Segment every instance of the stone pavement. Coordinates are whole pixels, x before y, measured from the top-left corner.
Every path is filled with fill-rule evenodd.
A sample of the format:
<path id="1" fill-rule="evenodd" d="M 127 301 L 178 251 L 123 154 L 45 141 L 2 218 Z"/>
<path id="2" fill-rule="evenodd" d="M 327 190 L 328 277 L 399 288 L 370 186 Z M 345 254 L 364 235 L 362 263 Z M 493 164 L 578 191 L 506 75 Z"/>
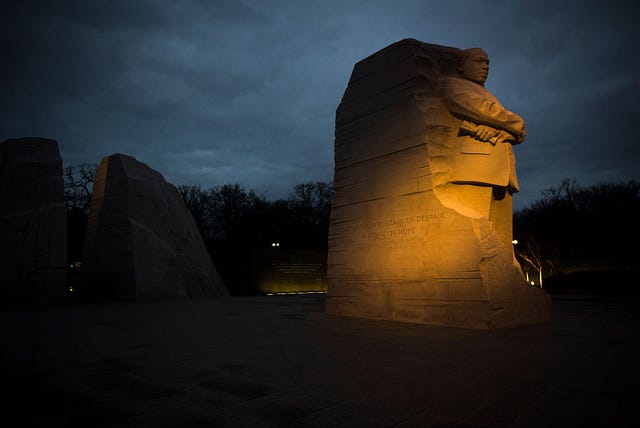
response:
<path id="1" fill-rule="evenodd" d="M 640 336 L 639 301 L 554 298 L 554 320 L 552 324 L 497 331 L 477 331 L 332 316 L 324 314 L 324 295 L 232 297 L 192 301 L 118 302 L 76 302 L 62 305 L 2 308 L 2 407 L 4 426 L 163 427 L 512 427 L 637 426 L 639 373 L 636 342 Z"/>

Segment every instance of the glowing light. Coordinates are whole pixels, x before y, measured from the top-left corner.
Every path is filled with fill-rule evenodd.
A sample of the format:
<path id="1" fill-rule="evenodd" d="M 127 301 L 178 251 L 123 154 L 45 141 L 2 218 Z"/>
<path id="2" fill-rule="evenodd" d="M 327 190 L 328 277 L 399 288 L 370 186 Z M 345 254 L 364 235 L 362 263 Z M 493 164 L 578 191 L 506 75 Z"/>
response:
<path id="1" fill-rule="evenodd" d="M 272 247 L 279 247 L 280 245 L 280 243 L 278 242 L 272 242 Z"/>
<path id="2" fill-rule="evenodd" d="M 69 292 L 73 293 L 74 290 L 72 286 L 69 286 Z"/>
<path id="3" fill-rule="evenodd" d="M 512 244 L 516 245 L 517 243 L 518 245 L 518 241 L 519 240 L 516 239 L 512 240 Z"/>
<path id="4" fill-rule="evenodd" d="M 267 296 L 272 296 L 295 295 L 299 295 L 320 294 L 327 294 L 327 291 L 295 291 L 291 292 L 282 292 L 266 293 Z"/>
<path id="5" fill-rule="evenodd" d="M 535 282 L 533 281 L 529 282 L 532 284 L 530 285 L 535 285 Z"/>

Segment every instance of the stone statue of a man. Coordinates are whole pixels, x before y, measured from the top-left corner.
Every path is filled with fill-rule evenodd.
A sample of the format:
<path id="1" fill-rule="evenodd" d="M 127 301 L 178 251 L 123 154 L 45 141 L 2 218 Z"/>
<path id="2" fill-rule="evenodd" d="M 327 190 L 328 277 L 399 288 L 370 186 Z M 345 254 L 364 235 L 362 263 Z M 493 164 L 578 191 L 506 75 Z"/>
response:
<path id="1" fill-rule="evenodd" d="M 494 329 L 546 322 L 551 319 L 551 304 L 548 294 L 526 282 L 515 256 L 512 242 L 511 195 L 518 190 L 512 146 L 525 140 L 524 120 L 508 110 L 483 86 L 488 74 L 489 61 L 486 53 L 480 49 L 465 50 L 405 39 L 386 47 L 356 63 L 341 101 L 336 111 L 334 187 L 327 266 L 328 292 L 326 302 L 326 312 L 334 314 L 469 328 Z"/>
<path id="2" fill-rule="evenodd" d="M 510 247 L 512 238 L 512 193 L 519 191 L 515 168 L 515 157 L 511 145 L 520 143 L 524 140 L 526 132 L 524 122 L 521 117 L 505 108 L 484 86 L 489 70 L 489 60 L 486 52 L 479 48 L 473 48 L 462 51 L 462 55 L 456 65 L 456 74 L 443 80 L 442 84 L 444 104 L 454 118 L 458 129 L 455 141 L 451 142 L 453 149 L 448 182 L 453 184 L 448 190 L 454 193 L 461 206 L 457 209 L 470 217 L 486 217 L 493 223 L 501 242 Z"/>

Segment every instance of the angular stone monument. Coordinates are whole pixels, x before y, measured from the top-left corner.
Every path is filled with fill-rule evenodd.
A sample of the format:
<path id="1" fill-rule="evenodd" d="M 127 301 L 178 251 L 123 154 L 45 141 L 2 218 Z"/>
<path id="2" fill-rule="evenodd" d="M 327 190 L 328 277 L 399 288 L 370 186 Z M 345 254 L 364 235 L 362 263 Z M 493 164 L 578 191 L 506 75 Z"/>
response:
<path id="1" fill-rule="evenodd" d="M 85 242 L 85 251 L 81 274 L 82 295 L 92 297 L 133 300 L 192 298 L 227 295 L 227 290 L 213 265 L 193 218 L 174 186 L 166 182 L 160 173 L 132 157 L 120 154 L 115 154 L 102 159 L 94 182 Z"/>
<path id="2" fill-rule="evenodd" d="M 61 158 L 56 140 L 42 138 L 21 138 L 4 140 L 0 145 L 0 280 L 4 302 L 64 300 L 67 296 L 66 285 L 67 232 L 66 213 Z"/>
<path id="3" fill-rule="evenodd" d="M 511 195 L 518 190 L 512 146 L 525 140 L 524 121 L 517 115 L 507 110 L 483 86 L 488 73 L 488 58 L 482 49 L 463 50 L 406 39 L 391 45 L 357 63 L 336 114 L 334 197 L 329 238 L 327 313 L 476 329 L 501 328 L 545 322 L 551 319 L 550 296 L 526 282 L 513 252 Z"/>

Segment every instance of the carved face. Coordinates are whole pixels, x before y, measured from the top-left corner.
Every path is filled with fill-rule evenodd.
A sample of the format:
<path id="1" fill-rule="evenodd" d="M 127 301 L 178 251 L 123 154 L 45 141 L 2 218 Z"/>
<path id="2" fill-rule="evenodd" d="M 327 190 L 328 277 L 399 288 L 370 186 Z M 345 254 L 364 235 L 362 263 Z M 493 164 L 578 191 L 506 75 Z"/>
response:
<path id="1" fill-rule="evenodd" d="M 488 55 L 482 49 L 474 48 L 466 51 L 466 56 L 463 62 L 458 65 L 458 71 L 461 73 L 462 77 L 483 86 L 487 78 L 489 70 L 489 62 Z"/>

